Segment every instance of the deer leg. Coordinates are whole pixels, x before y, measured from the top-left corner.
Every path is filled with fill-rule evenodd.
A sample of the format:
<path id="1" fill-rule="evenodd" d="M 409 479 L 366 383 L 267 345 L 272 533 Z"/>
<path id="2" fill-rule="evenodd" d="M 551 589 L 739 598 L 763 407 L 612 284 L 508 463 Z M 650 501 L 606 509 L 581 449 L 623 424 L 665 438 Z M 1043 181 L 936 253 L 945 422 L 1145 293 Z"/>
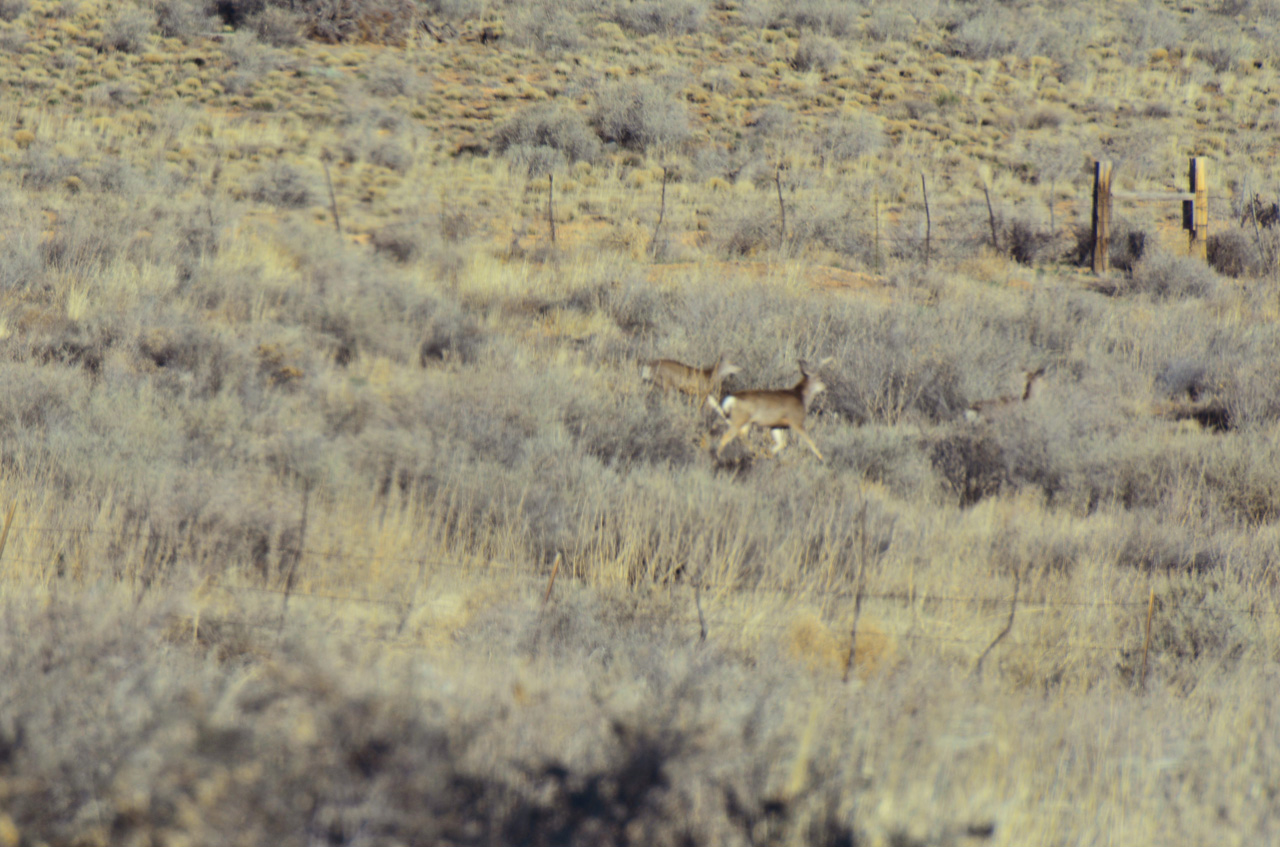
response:
<path id="1" fill-rule="evenodd" d="M 715 400 L 712 394 L 706 394 L 705 404 L 715 411 L 718 417 L 728 423 L 728 418 Z"/>
<path id="2" fill-rule="evenodd" d="M 771 451 L 771 455 L 776 456 L 787 444 L 786 428 L 773 428 L 771 432 L 774 442 L 774 446 Z"/>
<path id="3" fill-rule="evenodd" d="M 796 433 L 800 436 L 809 448 L 821 462 L 825 460 L 818 448 L 812 439 L 803 428 L 794 428 Z"/>
<path id="4" fill-rule="evenodd" d="M 730 427 L 721 440 L 717 448 L 716 452 L 717 458 L 721 455 L 726 446 L 732 442 L 742 431 L 746 425 L 745 422 L 736 426 L 731 424 Z"/>

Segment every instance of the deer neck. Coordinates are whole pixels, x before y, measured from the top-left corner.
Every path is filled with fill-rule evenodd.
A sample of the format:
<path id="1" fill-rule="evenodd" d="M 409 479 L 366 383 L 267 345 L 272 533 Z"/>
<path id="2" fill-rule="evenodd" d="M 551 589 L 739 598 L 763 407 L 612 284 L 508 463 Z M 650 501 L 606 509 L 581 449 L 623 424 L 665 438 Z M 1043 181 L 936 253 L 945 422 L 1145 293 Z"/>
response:
<path id="1" fill-rule="evenodd" d="M 814 396 L 813 385 L 810 379 L 807 377 L 796 385 L 793 391 L 800 400 L 806 411 L 810 406 Z"/>

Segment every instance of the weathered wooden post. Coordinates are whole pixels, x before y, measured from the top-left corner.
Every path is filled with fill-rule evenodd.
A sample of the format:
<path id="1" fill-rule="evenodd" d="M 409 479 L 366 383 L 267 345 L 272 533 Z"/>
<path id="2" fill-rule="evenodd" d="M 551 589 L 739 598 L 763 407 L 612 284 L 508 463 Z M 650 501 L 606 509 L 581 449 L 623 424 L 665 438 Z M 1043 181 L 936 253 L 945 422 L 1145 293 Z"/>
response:
<path id="1" fill-rule="evenodd" d="M 1204 157 L 1194 157 L 1190 159 L 1189 180 L 1189 191 L 1192 195 L 1189 225 L 1189 255 L 1207 261 L 1208 219 L 1208 160 Z"/>
<path id="2" fill-rule="evenodd" d="M 786 234 L 786 216 L 780 179 L 781 165 L 779 164 L 775 171 L 775 181 L 780 212 L 779 252 L 785 248 Z"/>
<path id="3" fill-rule="evenodd" d="M 1102 275 L 1109 270 L 1109 249 L 1112 195 L 1111 189 L 1112 165 L 1111 161 L 1096 161 L 1092 219 L 1093 231 L 1093 250 L 1092 273 Z"/>
<path id="4" fill-rule="evenodd" d="M 1144 642 L 1142 653 L 1141 669 L 1139 679 L 1139 687 L 1145 690 L 1145 680 L 1147 675 L 1148 659 L 1148 655 L 1151 638 L 1151 628 L 1154 609 L 1155 592 L 1153 587 L 1150 592 L 1148 610 L 1146 618 Z"/>
<path id="5" fill-rule="evenodd" d="M 926 268 L 930 265 L 931 251 L 931 218 L 926 179 L 922 172 L 921 179 L 922 191 L 926 221 L 925 256 L 925 262 Z"/>
<path id="6" fill-rule="evenodd" d="M 556 231 L 554 213 L 554 174 L 548 173 L 549 184 L 548 189 L 548 219 L 550 231 L 550 240 L 553 247 L 556 245 Z"/>
<path id="7" fill-rule="evenodd" d="M 12 523 L 15 515 L 17 503 L 15 501 L 9 509 L 5 518 L 2 531 L 0 531 L 0 558 L 2 558 Z"/>

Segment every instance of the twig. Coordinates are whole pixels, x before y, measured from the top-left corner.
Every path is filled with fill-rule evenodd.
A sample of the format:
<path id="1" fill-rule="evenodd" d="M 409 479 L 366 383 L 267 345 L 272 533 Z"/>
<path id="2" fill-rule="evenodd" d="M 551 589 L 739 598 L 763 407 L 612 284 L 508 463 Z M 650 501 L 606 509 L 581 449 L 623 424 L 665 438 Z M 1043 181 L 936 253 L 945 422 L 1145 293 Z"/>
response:
<path id="1" fill-rule="evenodd" d="M 781 166 L 779 165 L 775 172 L 775 183 L 780 211 L 780 230 L 779 251 L 783 250 L 785 243 L 787 226 L 786 225 L 786 216 L 780 180 Z"/>
<path id="2" fill-rule="evenodd" d="M 322 164 L 325 175 L 330 201 L 331 215 L 332 213 L 336 231 L 341 234 L 341 228 L 336 197 L 327 161 L 322 158 Z"/>
<path id="3" fill-rule="evenodd" d="M 693 580 L 695 605 L 698 616 L 700 628 L 700 643 L 706 642 L 708 633 L 708 629 L 701 602 L 700 594 L 701 586 L 701 580 L 699 576 Z"/>
<path id="4" fill-rule="evenodd" d="M 874 213 L 874 264 L 873 268 L 877 273 L 880 271 L 881 263 L 880 229 L 879 220 L 879 214 L 880 204 L 877 190 L 874 195 L 873 201 Z"/>
<path id="5" fill-rule="evenodd" d="M 1255 237 L 1255 244 L 1258 251 L 1260 261 L 1266 266 L 1271 264 L 1267 252 L 1263 246 L 1257 214 L 1258 199 L 1257 195 L 1251 195 L 1250 200 L 1250 210 Z"/>
<path id="6" fill-rule="evenodd" d="M 1000 250 L 997 233 L 995 219 L 988 186 L 984 183 L 983 187 L 989 218 L 989 223 L 993 247 L 996 251 Z"/>
<path id="7" fill-rule="evenodd" d="M 402 633 L 412 612 L 416 605 L 421 588 L 425 581 L 427 560 L 422 557 L 419 561 L 417 578 L 405 604 L 401 618 L 396 630 L 397 637 Z"/>
<path id="8" fill-rule="evenodd" d="M 650 255 L 656 258 L 659 231 L 665 216 L 665 204 L 666 190 L 669 177 L 669 168 L 664 164 L 661 190 L 660 211 L 653 233 L 649 249 Z"/>
<path id="9" fill-rule="evenodd" d="M 859 620 L 864 592 L 864 583 L 865 571 L 868 558 L 867 515 L 868 504 L 864 498 L 859 514 L 859 532 L 860 538 L 859 561 L 859 568 L 855 592 L 854 617 L 851 629 L 850 645 L 842 678 L 843 683 L 849 683 L 855 658 L 857 629 Z"/>
<path id="10" fill-rule="evenodd" d="M 542 603 L 542 608 L 545 608 L 551 596 L 561 562 L 561 554 L 557 552 L 545 594 Z"/>
<path id="11" fill-rule="evenodd" d="M 988 655 L 1011 631 L 1016 613 L 1021 573 L 1021 569 L 1014 569 L 1014 585 L 1009 617 L 1004 627 L 978 658 L 973 669 L 973 677 L 980 677 L 983 663 Z"/>
<path id="12" fill-rule="evenodd" d="M 925 174 L 921 173 L 921 179 L 922 191 L 926 221 L 925 266 L 928 267 L 930 263 L 931 253 L 931 215 Z"/>
<path id="13" fill-rule="evenodd" d="M 289 598 L 295 586 L 298 565 L 304 548 L 308 519 L 311 488 L 311 481 L 307 480 L 304 485 L 302 512 L 300 523 L 298 544 L 291 557 L 288 571 L 286 575 L 282 604 L 280 626 L 283 631 Z"/>
<path id="14" fill-rule="evenodd" d="M 1051 176 L 1050 185 L 1049 199 L 1048 203 L 1050 216 L 1050 237 L 1056 236 L 1055 202 L 1054 204 L 1056 182 L 1056 178 Z"/>
<path id="15" fill-rule="evenodd" d="M 554 215 L 554 175 L 549 173 L 548 176 L 549 183 L 548 194 L 548 218 L 550 230 L 550 239 L 553 246 L 556 244 L 556 231 Z"/>
<path id="16" fill-rule="evenodd" d="M 17 505 L 16 500 L 11 506 L 7 513 L 4 523 L 3 529 L 0 533 L 0 559 L 2 559 L 7 540 L 15 514 Z"/>

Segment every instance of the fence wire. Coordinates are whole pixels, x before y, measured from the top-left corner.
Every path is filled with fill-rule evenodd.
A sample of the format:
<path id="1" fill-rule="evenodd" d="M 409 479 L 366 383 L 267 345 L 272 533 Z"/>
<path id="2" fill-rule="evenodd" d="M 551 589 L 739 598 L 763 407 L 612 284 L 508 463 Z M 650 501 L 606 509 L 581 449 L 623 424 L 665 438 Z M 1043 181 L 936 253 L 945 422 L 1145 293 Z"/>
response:
<path id="1" fill-rule="evenodd" d="M 943 594 L 903 591 L 861 591 L 845 587 L 747 585 L 699 578 L 669 583 L 690 591 L 690 608 L 679 621 L 695 632 L 705 621 L 710 631 L 717 629 L 716 605 L 724 598 L 763 594 L 801 600 L 857 599 L 894 604 L 905 609 L 921 609 L 938 604 L 980 608 L 1004 614 L 1014 601 L 1013 595 Z M 400 596 L 372 596 L 334 591 L 312 591 L 266 585 L 228 585 L 209 580 L 194 589 L 195 593 L 214 592 L 232 596 L 277 597 L 282 605 L 276 621 L 252 621 L 245 616 L 232 620 L 219 616 L 215 625 L 283 633 L 286 625 L 285 610 L 290 599 L 348 605 L 366 605 L 398 610 L 400 623 L 392 634 L 359 631 L 343 633 L 345 638 L 412 649 L 423 643 L 400 633 L 414 611 L 433 605 L 429 579 L 414 583 Z M 307 559 L 407 564 L 422 571 L 462 568 L 472 575 L 500 576 L 506 585 L 522 585 L 529 596 L 540 597 L 549 586 L 550 573 L 538 573 L 535 566 L 488 560 L 469 566 L 462 560 L 296 548 L 280 551 L 284 555 Z M 1170 598 L 1076 600 L 1018 596 L 1016 603 L 1018 613 L 1091 609 L 1121 609 L 1129 612 L 1151 606 L 1164 614 L 1177 611 L 1248 617 L 1254 619 L 1280 617 L 1280 609 L 1259 606 L 1242 607 L 1183 602 Z M 1010 639 L 1001 643 L 1008 646 L 1045 650 L 1064 650 L 1119 653 L 1139 651 L 1141 645 L 1065 641 L 1060 638 L 1037 640 Z M 990 644 L 991 638 L 965 638 L 915 632 L 915 622 L 907 631 L 889 634 L 895 641 L 978 648 Z M 9 545 L 24 532 L 73 539 L 80 535 L 119 534 L 106 529 L 13 525 L 8 538 Z M 752 633 L 793 633 L 794 622 L 750 621 L 720 619 L 719 626 Z M 39 558 L 7 555 L 0 549 L 0 568 L 14 562 L 42 570 L 64 566 L 61 553 Z M 697 589 L 697 602 L 712 606 L 711 612 L 695 613 L 692 600 Z M 559 582 L 586 583 L 570 574 L 559 574 Z M 199 615 L 184 620 L 194 627 L 199 626 Z"/>

